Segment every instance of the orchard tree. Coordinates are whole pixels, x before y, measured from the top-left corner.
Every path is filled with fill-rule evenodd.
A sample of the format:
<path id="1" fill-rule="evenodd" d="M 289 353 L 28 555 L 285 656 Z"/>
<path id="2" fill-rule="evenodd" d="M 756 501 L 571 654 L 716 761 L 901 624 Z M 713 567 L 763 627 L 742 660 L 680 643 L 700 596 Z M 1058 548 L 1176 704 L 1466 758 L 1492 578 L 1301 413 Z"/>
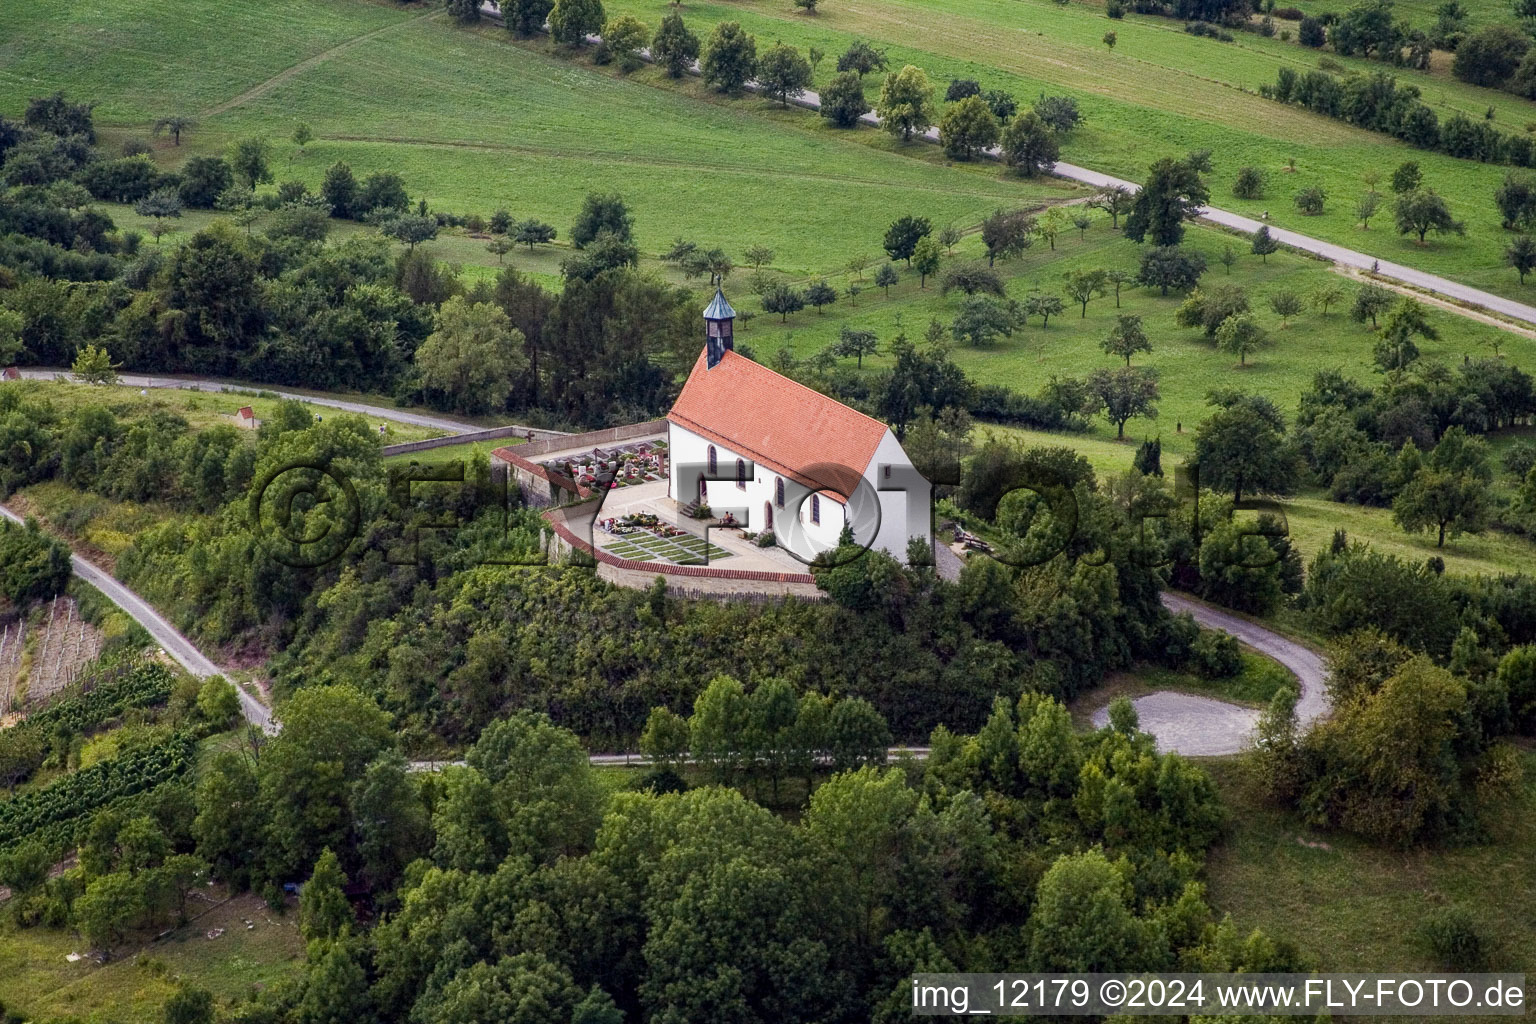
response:
<path id="1" fill-rule="evenodd" d="M 588 36 L 600 33 L 604 25 L 605 15 L 601 0 L 556 0 L 548 16 L 550 35 L 557 43 L 579 49 L 584 45 Z"/>
<path id="2" fill-rule="evenodd" d="M 888 76 L 883 84 L 877 108 L 882 127 L 891 134 L 907 140 L 926 131 L 934 122 L 934 90 L 923 69 L 907 64 L 901 71 Z"/>
<path id="3" fill-rule="evenodd" d="M 823 279 L 811 283 L 805 290 L 805 299 L 807 303 L 815 307 L 818 314 L 822 314 L 825 306 L 836 302 L 838 295 L 837 290 Z"/>
<path id="4" fill-rule="evenodd" d="M 557 236 L 556 230 L 553 226 L 535 219 L 529 219 L 517 223 L 511 234 L 512 241 L 521 244 L 526 244 L 531 252 L 535 244 L 545 244 L 554 240 Z"/>
<path id="5" fill-rule="evenodd" d="M 916 242 L 909 264 L 920 273 L 920 288 L 925 288 L 927 276 L 937 273 L 941 265 L 942 247 L 931 235 L 926 234 Z"/>
<path id="6" fill-rule="evenodd" d="M 1218 348 L 1225 352 L 1240 355 L 1240 365 L 1246 365 L 1246 356 L 1268 342 L 1268 335 L 1251 314 L 1243 313 L 1227 317 L 1217 328 L 1215 338 Z"/>
<path id="7" fill-rule="evenodd" d="M 885 234 L 883 246 L 891 261 L 905 260 L 910 268 L 917 243 L 931 234 L 932 226 L 928 218 L 905 215 L 892 223 Z"/>
<path id="8" fill-rule="evenodd" d="M 1378 326 L 1378 317 L 1393 305 L 1395 298 L 1392 292 L 1377 285 L 1367 283 L 1357 291 L 1351 311 L 1351 317 L 1354 321 L 1364 323 L 1368 318 L 1373 329 Z"/>
<path id="9" fill-rule="evenodd" d="M 997 259 L 1007 259 L 1022 253 L 1032 245 L 1034 234 L 1034 217 L 1024 210 L 1009 210 L 997 209 L 983 221 L 981 235 L 988 257 L 988 266 L 994 266 Z"/>
<path id="10" fill-rule="evenodd" d="M 1323 213 L 1326 200 L 1326 194 L 1322 186 L 1312 186 L 1298 191 L 1294 197 L 1294 202 L 1299 211 L 1304 215 L 1313 216 Z"/>
<path id="11" fill-rule="evenodd" d="M 1390 183 L 1393 193 L 1399 195 L 1419 190 L 1422 180 L 1422 175 L 1419 165 L 1416 161 L 1405 161 L 1394 170 Z"/>
<path id="12" fill-rule="evenodd" d="M 178 114 L 160 118 L 155 121 L 152 127 L 152 134 L 156 136 L 166 134 L 171 137 L 175 146 L 179 147 L 182 134 L 194 129 L 197 123 L 193 118 Z"/>
<path id="13" fill-rule="evenodd" d="M 650 40 L 649 27 L 631 15 L 622 15 L 609 21 L 602 30 L 602 43 L 599 51 L 604 58 L 615 60 L 621 71 L 626 73 L 636 71 L 642 64 L 640 52 Z"/>
<path id="14" fill-rule="evenodd" d="M 1132 210 L 1135 199 L 1131 190 L 1122 185 L 1108 185 L 1100 188 L 1088 202 L 1089 206 L 1103 211 L 1111 216 L 1112 229 L 1118 230 L 1118 218 Z"/>
<path id="15" fill-rule="evenodd" d="M 1536 268 L 1536 241 L 1526 235 L 1520 235 L 1515 238 L 1505 250 L 1504 259 L 1506 265 L 1516 270 L 1521 284 L 1523 284 L 1526 275 Z"/>
<path id="16" fill-rule="evenodd" d="M 1261 256 L 1261 262 L 1267 263 L 1267 255 L 1278 250 L 1279 244 L 1270 233 L 1268 226 L 1262 226 L 1252 235 L 1251 252 Z"/>
<path id="17" fill-rule="evenodd" d="M 1378 211 L 1380 203 L 1380 194 L 1372 191 L 1363 194 L 1357 204 L 1355 212 L 1363 230 L 1368 230 L 1369 221 Z"/>
<path id="18" fill-rule="evenodd" d="M 1059 155 L 1059 146 L 1055 133 L 1033 112 L 1016 115 L 1001 132 L 1000 150 L 1004 163 L 1021 176 L 1032 177 L 1052 169 Z"/>
<path id="19" fill-rule="evenodd" d="M 1138 279 L 1144 287 L 1158 287 L 1165 297 L 1171 288 L 1178 291 L 1188 291 L 1195 288 L 1206 268 L 1204 257 L 1197 252 L 1174 245 L 1150 248 L 1142 254 Z"/>
<path id="20" fill-rule="evenodd" d="M 1132 357 L 1137 352 L 1152 352 L 1152 344 L 1144 329 L 1141 316 L 1133 314 L 1122 314 L 1117 317 L 1115 325 L 1101 343 L 1101 347 L 1106 354 L 1122 358 L 1129 369 Z"/>
<path id="21" fill-rule="evenodd" d="M 777 282 L 769 287 L 761 297 L 764 311 L 770 313 L 780 313 L 782 322 L 787 321 L 788 314 L 803 309 L 805 305 L 805 296 L 798 290 L 782 282 Z"/>
<path id="22" fill-rule="evenodd" d="M 738 22 L 730 21 L 717 24 L 704 50 L 701 68 L 704 83 L 719 92 L 731 95 L 739 95 L 757 70 L 756 43 L 754 37 L 746 33 Z"/>
<path id="23" fill-rule="evenodd" d="M 1193 219 L 1209 200 L 1209 191 L 1196 166 L 1188 160 L 1165 158 L 1151 165 L 1148 179 L 1138 193 L 1128 215 L 1125 231 L 1128 237 L 1137 242 L 1148 241 L 1157 246 L 1174 246 L 1182 241 L 1185 221 Z"/>
<path id="24" fill-rule="evenodd" d="M 794 47 L 777 43 L 765 51 L 758 62 L 756 77 L 765 95 L 780 99 L 782 105 L 787 107 L 789 98 L 801 95 L 812 80 L 812 72 L 809 62 Z"/>
<path id="25" fill-rule="evenodd" d="M 1394 205 L 1394 213 L 1399 234 L 1415 234 L 1420 245 L 1425 244 L 1426 234 L 1431 231 L 1441 234 L 1449 233 L 1465 235 L 1465 224 L 1454 219 L 1443 197 L 1431 189 L 1418 189 L 1399 196 Z"/>
<path id="26" fill-rule="evenodd" d="M 873 281 L 876 286 L 883 289 L 886 297 L 889 298 L 889 288 L 899 282 L 899 273 L 891 263 L 885 263 L 878 266 L 874 273 Z"/>
<path id="27" fill-rule="evenodd" d="M 504 256 L 515 248 L 515 241 L 505 236 L 499 236 L 493 238 L 486 246 L 488 252 L 497 256 L 499 266 L 504 263 Z"/>
<path id="28" fill-rule="evenodd" d="M 1282 319 L 1282 326 L 1288 326 L 1289 319 L 1299 315 L 1303 311 L 1304 305 L 1302 299 L 1297 293 L 1286 290 L 1275 293 L 1269 297 L 1269 303 L 1271 310 Z"/>
<path id="29" fill-rule="evenodd" d="M 998 336 L 1011 336 L 1016 326 L 1016 318 L 1005 304 L 984 296 L 977 295 L 965 299 L 951 326 L 951 334 L 957 342 L 969 344 L 978 348 L 990 346 Z"/>
<path id="30" fill-rule="evenodd" d="M 754 271 L 761 271 L 763 267 L 772 264 L 775 257 L 775 250 L 765 245 L 758 244 L 747 247 L 743 252 L 743 260 L 747 265 L 752 267 Z"/>
<path id="31" fill-rule="evenodd" d="M 700 42 L 697 36 L 687 28 L 680 13 L 673 11 L 663 18 L 652 42 L 651 50 L 653 59 L 674 79 L 681 78 L 692 66 L 700 55 Z"/>
<path id="32" fill-rule="evenodd" d="M 616 193 L 588 193 L 571 231 L 571 243 L 579 250 L 592 242 L 601 234 L 607 234 L 621 241 L 627 242 L 632 241 L 633 224 L 629 209 L 623 198 Z"/>
<path id="33" fill-rule="evenodd" d="M 833 347 L 834 354 L 840 357 L 854 357 L 857 361 L 858 368 L 862 370 L 862 360 L 866 355 L 871 356 L 879 353 L 879 340 L 875 332 L 864 330 L 855 330 L 845 325 L 841 329 L 839 339 Z"/>
<path id="34" fill-rule="evenodd" d="M 864 75 L 875 72 L 888 70 L 889 66 L 885 51 L 876 49 L 866 41 L 856 39 L 839 58 L 836 66 L 838 72 L 852 72 L 862 79 Z"/>
<path id="35" fill-rule="evenodd" d="M 270 147 L 263 138 L 246 138 L 238 141 L 231 147 L 227 159 L 232 171 L 241 182 L 250 188 L 274 180 L 270 166 Z"/>
<path id="36" fill-rule="evenodd" d="M 530 37 L 540 32 L 551 12 L 554 0 L 501 0 L 501 8 L 506 26 L 514 35 L 524 38 Z"/>
<path id="37" fill-rule="evenodd" d="M 1329 308 L 1342 302 L 1348 295 L 1342 284 L 1330 283 L 1318 287 L 1311 295 L 1311 302 L 1320 312 L 1325 319 L 1329 314 Z"/>
<path id="38" fill-rule="evenodd" d="M 1048 327 L 1049 317 L 1064 313 L 1065 306 L 1060 296 L 1049 294 L 1036 293 L 1027 297 L 1023 305 L 1022 310 L 1024 317 L 1039 315 L 1042 320 L 1042 327 Z"/>
<path id="39" fill-rule="evenodd" d="M 1081 305 L 1081 319 L 1085 319 L 1087 306 L 1093 298 L 1103 296 L 1106 292 L 1107 279 L 1104 270 L 1073 270 L 1065 275 L 1065 292 L 1068 298 Z"/>
<path id="40" fill-rule="evenodd" d="M 1217 410 L 1198 427 L 1196 437 L 1196 459 L 1202 484 L 1232 493 L 1234 504 L 1240 504 L 1245 493 L 1289 494 L 1294 489 L 1297 471 L 1295 458 L 1285 438 L 1285 422 L 1277 407 L 1267 398 L 1234 391 L 1217 391 L 1210 395 L 1209 402 Z"/>
<path id="41" fill-rule="evenodd" d="M 833 77 L 821 94 L 820 115 L 838 127 L 849 128 L 856 126 L 860 118 L 871 109 L 863 91 L 862 79 L 855 71 L 842 71 Z"/>
<path id="42" fill-rule="evenodd" d="M 1128 366 L 1114 369 L 1099 368 L 1093 371 L 1087 379 L 1091 406 L 1098 411 L 1102 411 L 1108 421 L 1117 427 L 1117 439 L 1123 439 L 1125 423 L 1131 418 L 1138 416 L 1154 419 L 1157 415 L 1156 402 L 1160 396 L 1156 372 L 1148 367 L 1134 368 Z"/>
<path id="43" fill-rule="evenodd" d="M 984 100 L 978 95 L 970 95 L 949 106 L 941 119 L 939 130 L 940 142 L 947 155 L 957 160 L 969 160 L 997 143 L 999 131 L 997 120 Z"/>
<path id="44" fill-rule="evenodd" d="M 1119 268 L 1106 271 L 1105 276 L 1106 282 L 1113 287 L 1116 309 L 1120 308 L 1121 291 L 1123 287 L 1133 284 L 1136 280 L 1135 275 L 1128 271 Z"/>
<path id="45" fill-rule="evenodd" d="M 1394 521 L 1408 533 L 1437 531 L 1437 547 L 1443 547 L 1448 535 L 1452 540 L 1464 533 L 1480 533 L 1485 529 L 1491 509 L 1488 486 L 1470 473 L 1458 473 L 1424 466 L 1412 477 L 1395 498 L 1392 508 Z"/>
<path id="46" fill-rule="evenodd" d="M 382 223 L 380 227 L 381 232 L 386 235 L 408 245 L 409 251 L 413 252 L 416 244 L 435 239 L 438 231 L 438 223 L 435 217 L 408 214 L 390 218 Z"/>

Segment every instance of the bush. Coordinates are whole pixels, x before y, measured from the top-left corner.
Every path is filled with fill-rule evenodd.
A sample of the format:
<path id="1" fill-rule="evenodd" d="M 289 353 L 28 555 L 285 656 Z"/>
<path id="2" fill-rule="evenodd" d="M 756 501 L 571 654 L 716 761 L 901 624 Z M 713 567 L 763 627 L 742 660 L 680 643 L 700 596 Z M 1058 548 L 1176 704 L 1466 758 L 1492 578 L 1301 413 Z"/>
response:
<path id="1" fill-rule="evenodd" d="M 1300 21 L 1305 19 L 1306 15 L 1301 9 L 1294 7 L 1283 7 L 1274 9 L 1271 14 L 1274 18 L 1292 21 Z"/>
<path id="2" fill-rule="evenodd" d="M 1190 650 L 1189 667 L 1196 674 L 1206 679 L 1227 678 L 1238 674 L 1242 668 L 1241 652 L 1237 639 L 1227 633 L 1211 630 L 1203 630 L 1191 646 Z"/>
<path id="3" fill-rule="evenodd" d="M 1426 949 L 1445 970 L 1468 972 L 1482 971 L 1487 968 L 1491 953 L 1491 941 L 1473 914 L 1458 905 L 1434 910 L 1427 914 L 1418 926 L 1418 937 Z"/>
<path id="4" fill-rule="evenodd" d="M 1263 197 L 1266 183 L 1266 174 L 1261 168 L 1253 166 L 1243 166 L 1238 172 L 1233 185 L 1233 194 L 1237 197 L 1243 199 L 1258 199 Z"/>

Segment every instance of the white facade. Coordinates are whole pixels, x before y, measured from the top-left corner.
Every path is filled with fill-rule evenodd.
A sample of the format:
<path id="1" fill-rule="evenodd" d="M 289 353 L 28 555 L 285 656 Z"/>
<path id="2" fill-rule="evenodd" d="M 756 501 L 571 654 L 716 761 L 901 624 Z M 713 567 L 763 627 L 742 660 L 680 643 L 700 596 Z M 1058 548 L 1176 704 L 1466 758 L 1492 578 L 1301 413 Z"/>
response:
<path id="1" fill-rule="evenodd" d="M 751 457 L 701 436 L 675 423 L 669 423 L 669 496 L 685 506 L 702 497 L 716 519 L 729 512 L 753 533 L 772 530 L 777 544 L 808 563 L 818 554 L 835 548 L 845 523 L 851 524 L 856 542 L 885 551 L 905 563 L 909 538 L 918 537 L 931 545 L 930 490 L 887 428 L 869 465 L 864 467 L 860 481 L 848 498 L 814 490 L 764 464 L 754 463 Z"/>

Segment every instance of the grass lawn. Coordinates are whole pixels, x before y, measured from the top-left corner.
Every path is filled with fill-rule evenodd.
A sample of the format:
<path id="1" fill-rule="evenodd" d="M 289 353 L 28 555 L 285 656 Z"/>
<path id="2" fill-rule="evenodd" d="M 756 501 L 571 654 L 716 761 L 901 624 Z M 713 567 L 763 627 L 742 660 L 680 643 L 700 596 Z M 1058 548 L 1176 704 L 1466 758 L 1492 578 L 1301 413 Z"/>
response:
<path id="1" fill-rule="evenodd" d="M 1507 238 L 1490 198 L 1508 169 L 1416 150 L 1389 138 L 1259 97 L 1257 86 L 1273 82 L 1279 67 L 1313 68 L 1320 54 L 1294 43 L 1241 32 L 1233 44 L 1190 36 L 1178 20 L 1133 14 L 1112 22 L 1098 4 L 1019 0 L 840 0 L 808 18 L 786 1 L 713 0 L 687 4 L 683 14 L 702 39 L 718 21 L 737 20 L 763 44 L 776 38 L 803 49 L 817 46 L 830 56 L 818 68 L 818 86 L 835 74 L 835 57 L 858 37 L 885 48 L 894 69 L 912 63 L 926 70 L 940 95 L 950 78 L 976 78 L 984 88 L 1002 88 L 1026 104 L 1044 92 L 1075 96 L 1087 120 L 1064 144 L 1061 159 L 1138 181 L 1154 159 L 1205 147 L 1214 151 L 1213 203 L 1254 217 L 1267 209 L 1277 224 L 1515 297 L 1536 298 L 1536 284 L 1521 286 L 1500 261 Z M 1360 175 L 1371 168 L 1387 177 L 1398 162 L 1418 160 L 1429 184 L 1451 199 L 1456 216 L 1467 221 L 1468 237 L 1439 240 L 1424 248 L 1393 233 L 1388 209 L 1368 232 L 1357 228 L 1353 211 L 1364 186 Z M 1536 117 L 1536 105 L 1505 93 L 1462 84 L 1445 74 L 1389 69 L 1405 83 L 1417 85 L 1443 122 L 1457 112 L 1479 120 L 1491 106 L 1501 131 L 1520 134 Z M 1238 200 L 1229 188 L 1239 166 L 1263 167 L 1269 174 L 1269 191 L 1260 199 Z M 608 14 L 632 13 L 654 27 L 669 8 L 665 0 L 611 0 Z M 1302 217 L 1292 205 L 1295 192 L 1320 183 L 1330 198 L 1324 215 Z M 1375 72 L 1384 65 L 1357 59 L 1339 59 L 1352 70 Z M 1112 52 L 1100 40 L 1112 28 L 1119 40 Z M 881 75 L 867 79 L 866 95 L 877 96 Z"/>
<path id="2" fill-rule="evenodd" d="M 497 448 L 527 443 L 524 438 L 513 437 L 487 441 L 465 442 L 421 451 L 385 456 L 384 463 L 389 466 L 405 466 L 413 462 L 425 465 L 439 465 L 443 463 L 461 460 L 465 462 L 467 471 L 471 464 L 487 462 L 491 452 Z"/>
<path id="3" fill-rule="evenodd" d="M 147 936 L 125 946 L 105 966 L 87 958 L 71 963 L 65 957 L 87 949 L 71 930 L 42 928 L 0 930 L 0 977 L 5 977 L 4 1000 L 7 1009 L 30 1019 L 70 1018 L 85 1021 L 159 1020 L 164 1002 L 182 983 L 208 988 L 222 1005 L 246 997 L 252 986 L 266 986 L 295 973 L 303 963 L 304 945 L 298 932 L 296 909 L 280 917 L 254 896 L 245 895 L 210 908 L 210 902 L 223 899 L 222 889 L 207 889 L 209 899 L 191 901 L 188 914 L 202 916 L 160 939 L 149 941 Z M 213 929 L 224 929 L 215 939 L 206 937 Z"/>
<path id="4" fill-rule="evenodd" d="M 1230 761 L 1205 761 L 1232 813 L 1232 834 L 1208 856 L 1207 875 L 1209 902 L 1220 912 L 1230 913 L 1242 932 L 1256 927 L 1296 942 L 1325 971 L 1421 971 L 1437 969 L 1416 940 L 1415 928 L 1429 909 L 1456 903 L 1466 907 L 1501 947 L 1497 969 L 1529 972 L 1536 964 L 1536 919 L 1528 910 L 1536 904 L 1536 816 L 1536 752 L 1526 750 L 1524 792 L 1491 823 L 1489 841 L 1480 844 L 1402 851 L 1377 848 L 1353 837 L 1305 827 L 1294 815 L 1262 806 L 1251 799 L 1241 785 L 1239 767 Z"/>

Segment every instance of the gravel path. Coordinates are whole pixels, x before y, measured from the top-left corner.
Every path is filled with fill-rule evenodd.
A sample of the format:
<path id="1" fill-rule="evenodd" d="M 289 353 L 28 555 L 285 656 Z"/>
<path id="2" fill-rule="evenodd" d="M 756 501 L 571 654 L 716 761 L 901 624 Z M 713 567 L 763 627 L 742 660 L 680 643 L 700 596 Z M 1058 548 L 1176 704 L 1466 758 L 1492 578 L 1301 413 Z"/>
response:
<path id="1" fill-rule="evenodd" d="M 1157 737 L 1159 749 L 1194 756 L 1232 755 L 1244 749 L 1260 714 L 1257 710 L 1208 697 L 1165 691 L 1133 699 L 1141 729 Z M 1297 709 L 1298 724 L 1303 728 L 1329 711 L 1326 687 L 1327 671 L 1323 659 L 1315 651 L 1262 626 L 1179 595 L 1165 592 L 1161 601 L 1172 613 L 1189 612 L 1201 626 L 1229 633 L 1248 646 L 1274 659 L 1293 673 L 1299 682 L 1300 692 Z M 1094 725 L 1102 726 L 1108 722 L 1108 707 L 1099 709 L 1093 716 Z"/>

